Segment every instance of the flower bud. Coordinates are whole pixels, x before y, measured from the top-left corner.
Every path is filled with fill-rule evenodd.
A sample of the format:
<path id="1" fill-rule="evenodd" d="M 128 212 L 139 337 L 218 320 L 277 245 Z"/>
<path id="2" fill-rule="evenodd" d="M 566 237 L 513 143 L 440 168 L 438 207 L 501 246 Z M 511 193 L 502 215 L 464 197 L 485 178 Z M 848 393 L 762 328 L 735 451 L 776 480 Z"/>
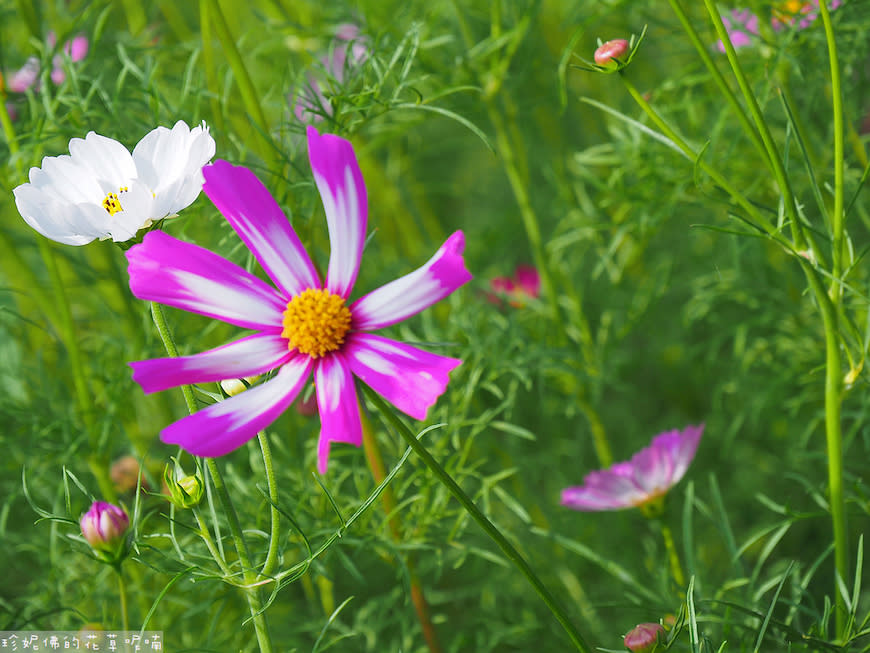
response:
<path id="1" fill-rule="evenodd" d="M 142 473 L 138 460 L 133 455 L 125 455 L 113 462 L 110 469 L 110 477 L 115 489 L 119 493 L 123 493 L 135 490 L 137 485 L 141 483 L 141 488 L 147 488 L 147 483 Z"/>
<path id="2" fill-rule="evenodd" d="M 196 506 L 201 500 L 204 490 L 203 479 L 198 469 L 194 475 L 183 475 L 183 470 L 177 462 L 173 461 L 173 463 L 167 464 L 164 469 L 164 481 L 169 501 L 179 508 L 186 509 Z"/>
<path id="3" fill-rule="evenodd" d="M 258 376 L 252 376 L 241 379 L 228 379 L 220 381 L 220 385 L 223 391 L 230 397 L 237 395 L 245 390 L 257 380 Z"/>
<path id="4" fill-rule="evenodd" d="M 657 648 L 665 632 L 664 628 L 659 623 L 644 623 L 638 625 L 627 634 L 624 638 L 624 644 L 628 649 L 634 653 L 653 653 Z"/>
<path id="5" fill-rule="evenodd" d="M 615 39 L 606 42 L 598 47 L 595 51 L 594 56 L 595 63 L 601 66 L 614 66 L 618 63 L 613 59 L 620 59 L 629 51 L 630 45 L 629 41 L 625 39 Z"/>
<path id="6" fill-rule="evenodd" d="M 125 534 L 129 526 L 129 519 L 127 514 L 122 508 L 106 502 L 96 501 L 82 517 L 80 523 L 82 534 L 87 541 L 95 551 L 107 554 L 117 554 L 123 543 Z"/>

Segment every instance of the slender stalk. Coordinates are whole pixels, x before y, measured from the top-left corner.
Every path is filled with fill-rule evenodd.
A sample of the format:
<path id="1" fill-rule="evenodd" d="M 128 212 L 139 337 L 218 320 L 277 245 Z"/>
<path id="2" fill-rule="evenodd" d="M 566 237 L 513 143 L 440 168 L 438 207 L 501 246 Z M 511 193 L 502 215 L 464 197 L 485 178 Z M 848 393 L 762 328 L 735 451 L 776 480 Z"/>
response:
<path id="1" fill-rule="evenodd" d="M 270 537 L 267 557 L 260 572 L 260 576 L 270 577 L 277 564 L 279 548 L 280 529 L 280 513 L 277 508 L 278 498 L 277 482 L 275 477 L 273 461 L 271 450 L 266 433 L 260 432 L 258 438 L 261 449 L 265 471 L 270 502 Z"/>
<path id="2" fill-rule="evenodd" d="M 593 437 L 593 444 L 599 463 L 602 468 L 610 467 L 613 462 L 613 456 L 610 448 L 605 429 L 592 405 L 582 396 L 578 396 L 576 401 L 587 420 Z"/>
<path id="3" fill-rule="evenodd" d="M 732 184 L 714 168 L 698 157 L 698 153 L 662 119 L 642 96 L 621 70 L 619 74 L 629 93 L 642 109 L 659 129 L 690 159 L 721 188 L 730 195 L 734 202 L 744 210 L 748 216 L 752 218 L 758 228 L 764 230 L 766 234 L 789 250 L 793 249 L 792 244 L 781 235 L 774 224 L 764 217 L 754 205 Z"/>
<path id="4" fill-rule="evenodd" d="M 197 507 L 193 507 L 192 510 L 199 528 L 198 534 L 204 542 L 212 557 L 218 565 L 222 572 L 229 577 L 232 573 L 223 557 L 213 541 L 209 528 L 203 517 L 201 512 Z"/>
<path id="5" fill-rule="evenodd" d="M 426 642 L 431 653 L 440 653 L 442 649 L 432 622 L 429 607 L 413 560 L 409 554 L 405 561 L 408 574 L 412 601 Z M 362 408 L 360 412 L 362 427 L 364 451 L 373 479 L 378 486 L 386 479 L 386 471 L 378 444 L 373 432 L 371 422 Z M 381 499 L 385 513 L 388 517 L 388 525 L 393 539 L 398 543 L 402 541 L 399 517 L 396 511 L 397 503 L 392 487 L 388 484 L 381 493 Z"/>
<path id="6" fill-rule="evenodd" d="M 251 565 L 250 555 L 238 516 L 229 493 L 216 462 L 213 458 L 206 458 L 205 461 L 220 501 L 225 512 L 240 564 L 245 585 L 244 590 L 254 626 L 259 648 L 261 653 L 271 653 L 273 649 L 258 587 L 254 584 L 257 578 L 257 574 Z M 159 335 L 169 356 L 176 357 L 178 352 L 165 318 L 164 312 L 161 305 L 155 302 L 150 302 L 152 316 Z M 183 385 L 182 390 L 189 412 L 193 414 L 197 409 L 191 386 Z"/>
<path id="7" fill-rule="evenodd" d="M 768 154 L 762 140 L 746 114 L 728 83 L 710 55 L 709 45 L 703 41 L 689 19 L 678 0 L 669 0 L 671 6 L 700 57 L 710 73 L 721 93 L 728 101 L 733 111 L 747 135 L 764 161 L 769 164 Z"/>
<path id="8" fill-rule="evenodd" d="M 364 385 L 364 390 L 369 398 L 383 416 L 395 429 L 438 479 L 454 496 L 468 513 L 500 548 L 507 559 L 511 561 L 529 582 L 566 632 L 575 648 L 583 653 L 592 653 L 592 649 L 585 641 L 562 606 L 556 600 L 522 555 L 475 504 L 450 475 L 432 456 L 426 448 L 396 416 L 376 393 Z"/>
<path id="9" fill-rule="evenodd" d="M 131 34 L 136 35 L 140 33 L 145 28 L 147 21 L 143 8 L 143 4 L 137 0 L 121 0 L 127 17 L 128 27 Z"/>
<path id="10" fill-rule="evenodd" d="M 119 598 L 123 630 L 128 632 L 129 628 L 128 607 L 126 585 L 120 563 L 116 568 L 119 590 Z"/>
<path id="11" fill-rule="evenodd" d="M 841 277 L 844 267 L 844 124 L 841 80 L 836 43 L 827 2 L 819 2 L 819 9 L 824 27 L 829 54 L 831 79 L 831 91 L 834 138 L 834 206 L 832 218 L 832 260 L 833 260 L 831 293 L 841 299 L 842 295 Z"/>
<path id="12" fill-rule="evenodd" d="M 98 484 L 104 499 L 113 503 L 117 501 L 117 496 L 109 474 L 108 457 L 97 452 L 97 434 L 91 395 L 88 385 L 78 340 L 76 336 L 70 305 L 57 264 L 54 252 L 45 238 L 38 238 L 37 242 L 40 253 L 48 272 L 53 291 L 54 303 L 57 309 L 59 333 L 68 354 L 73 383 L 73 388 L 79 415 L 88 434 L 91 452 L 88 458 L 88 465 Z"/>
<path id="13" fill-rule="evenodd" d="M 660 518 L 658 521 L 668 556 L 672 575 L 677 585 L 681 588 L 685 587 L 685 578 L 682 569 L 678 552 L 669 526 Z"/>
<path id="14" fill-rule="evenodd" d="M 519 170 L 516 155 L 503 118 L 494 101 L 490 99 L 487 103 L 488 114 L 496 135 L 496 145 L 506 174 L 517 204 L 535 264 L 540 276 L 543 294 L 548 300 L 553 320 L 559 323 L 561 313 L 558 302 L 558 298 L 543 246 L 538 218 L 532 206 L 528 192 Z M 560 334 L 564 335 L 564 330 L 559 330 Z"/>
<path id="15" fill-rule="evenodd" d="M 260 154 L 267 160 L 271 158 L 273 153 L 272 147 L 268 140 L 268 125 L 255 88 L 236 44 L 236 40 L 231 33 L 230 28 L 222 11 L 219 0 L 213 0 L 210 4 L 212 23 L 224 54 L 233 72 L 246 111 L 259 129 L 257 131 L 263 144 L 263 149 Z"/>
<path id="16" fill-rule="evenodd" d="M 839 329 L 838 324 L 838 309 L 842 300 L 842 276 L 844 269 L 845 246 L 844 183 L 844 124 L 841 80 L 836 43 L 827 0 L 818 3 L 829 52 L 834 139 L 834 208 L 832 216 L 832 284 L 830 290 L 832 309 L 829 314 L 823 313 L 826 339 L 826 369 L 825 414 L 829 483 L 829 497 L 833 527 L 836 573 L 845 582 L 849 577 L 848 541 L 846 526 L 845 501 L 843 487 L 843 457 L 841 411 L 843 394 Z M 835 620 L 838 636 L 845 639 L 849 612 L 837 583 L 835 583 Z"/>
<path id="17" fill-rule="evenodd" d="M 743 72 L 726 27 L 713 0 L 703 0 L 719 37 L 724 47 L 728 60 L 768 155 L 767 161 L 773 172 L 790 221 L 793 241 L 796 249 L 806 249 L 806 242 L 795 199 L 783 162 L 754 94 Z"/>

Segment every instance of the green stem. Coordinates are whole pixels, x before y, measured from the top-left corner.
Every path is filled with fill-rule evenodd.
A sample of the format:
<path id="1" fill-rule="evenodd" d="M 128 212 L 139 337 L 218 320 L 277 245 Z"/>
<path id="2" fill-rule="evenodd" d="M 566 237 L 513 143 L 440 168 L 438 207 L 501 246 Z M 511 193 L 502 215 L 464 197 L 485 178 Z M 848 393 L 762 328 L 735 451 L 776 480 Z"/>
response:
<path id="1" fill-rule="evenodd" d="M 398 432 L 415 454 L 420 457 L 430 470 L 460 503 L 467 512 L 499 547 L 507 559 L 511 561 L 526 578 L 563 628 L 577 650 L 586 653 L 593 652 L 574 625 L 562 606 L 555 599 L 521 554 L 475 504 L 443 467 L 435 460 L 425 447 L 390 409 L 378 395 L 368 387 L 363 386 L 365 393 L 383 416 Z"/>
<path id="2" fill-rule="evenodd" d="M 232 573 L 223 557 L 212 539 L 210 531 L 200 511 L 197 507 L 193 507 L 192 510 L 199 528 L 198 534 L 205 544 L 212 557 L 223 573 L 228 577 L 232 575 Z"/>
<path id="3" fill-rule="evenodd" d="M 409 554 L 405 561 L 408 574 L 412 601 L 427 645 L 431 653 L 441 653 L 442 649 L 430 613 L 429 606 L 427 601 L 413 561 Z M 360 414 L 362 426 L 363 444 L 366 457 L 373 479 L 378 486 L 386 479 L 386 471 L 381 453 L 372 429 L 371 423 L 365 411 L 361 409 Z M 397 509 L 397 501 L 392 488 L 389 484 L 382 491 L 381 498 L 392 538 L 398 543 L 403 541 Z"/>
<path id="4" fill-rule="evenodd" d="M 703 0 L 706 6 L 717 33 L 724 46 L 726 55 L 767 153 L 767 162 L 772 169 L 785 205 L 786 212 L 789 218 L 794 246 L 801 250 L 806 248 L 806 242 L 794 195 L 781 157 L 753 92 L 743 72 L 727 30 L 713 0 Z"/>
<path id="5" fill-rule="evenodd" d="M 224 54 L 233 72 L 242 100 L 247 112 L 258 129 L 254 130 L 259 133 L 264 148 L 260 155 L 266 160 L 271 159 L 273 154 L 272 146 L 268 139 L 268 125 L 255 88 L 247 69 L 236 45 L 236 40 L 233 36 L 221 8 L 219 0 L 213 0 L 210 4 L 212 23 Z"/>
<path id="6" fill-rule="evenodd" d="M 123 0 L 124 9 L 127 17 L 128 27 L 132 35 L 137 35 L 145 28 L 147 21 L 143 8 L 143 4 L 137 0 Z"/>
<path id="7" fill-rule="evenodd" d="M 179 354 L 170 330 L 169 330 L 164 311 L 162 305 L 156 302 L 150 302 L 150 306 L 153 320 L 165 349 L 168 355 L 176 358 Z M 182 385 L 181 389 L 189 414 L 196 412 L 197 406 L 191 385 Z"/>
<path id="8" fill-rule="evenodd" d="M 842 377 L 838 320 L 838 309 L 842 300 L 842 276 L 844 269 L 845 246 L 844 235 L 844 125 L 841 81 L 836 43 L 827 0 L 818 3 L 829 51 L 834 138 L 834 208 L 832 218 L 832 284 L 830 290 L 832 308 L 829 315 L 824 313 L 826 342 L 826 386 L 825 393 L 826 431 L 829 483 L 829 495 L 833 525 L 836 571 L 842 581 L 846 582 L 849 577 L 848 547 L 843 486 L 843 454 L 841 424 L 842 390 Z M 844 597 L 835 582 L 835 617 L 838 637 L 845 638 L 846 634 L 848 612 Z"/>
<path id="9" fill-rule="evenodd" d="M 220 501 L 225 513 L 241 567 L 245 585 L 244 590 L 254 626 L 259 648 L 261 653 L 271 653 L 273 649 L 258 588 L 255 584 L 258 575 L 251 565 L 250 556 L 239 519 L 231 498 L 216 462 L 213 458 L 206 458 L 205 461 Z M 165 318 L 162 306 L 155 302 L 150 302 L 153 319 L 159 335 L 169 356 L 176 357 L 178 352 Z M 182 390 L 189 413 L 193 414 L 197 409 L 192 387 L 184 384 Z"/>
<path id="10" fill-rule="evenodd" d="M 67 294 L 64 290 L 63 283 L 52 248 L 46 239 L 39 237 L 37 241 L 40 253 L 49 275 L 54 297 L 54 304 L 57 309 L 59 332 L 68 355 L 73 381 L 73 388 L 79 414 L 88 435 L 90 450 L 88 458 L 88 465 L 98 484 L 104 500 L 115 503 L 117 496 L 110 478 L 108 458 L 98 453 L 98 437 L 91 397 L 78 341 L 76 337 L 72 314 Z"/>
<path id="11" fill-rule="evenodd" d="M 278 562 L 279 543 L 280 513 L 277 507 L 278 499 L 277 481 L 275 475 L 271 450 L 266 433 L 260 432 L 258 438 L 261 449 L 267 482 L 270 505 L 270 537 L 268 553 L 260 574 L 265 577 L 270 577 Z"/>
<path id="12" fill-rule="evenodd" d="M 755 221 L 756 226 L 781 245 L 790 251 L 794 249 L 791 243 L 781 235 L 775 225 L 762 215 L 759 211 L 736 187 L 702 159 L 698 155 L 654 110 L 622 72 L 620 76 L 629 93 L 642 109 L 659 129 L 691 160 L 718 185 Z"/>
<path id="13" fill-rule="evenodd" d="M 558 302 L 558 298 L 544 249 L 538 220 L 531 203 L 525 184 L 519 171 L 516 156 L 504 120 L 494 102 L 491 98 L 487 103 L 488 114 L 496 135 L 496 145 L 506 174 L 517 204 L 536 267 L 540 276 L 543 294 L 548 300 L 553 320 L 558 323 L 561 315 Z M 559 330 L 560 334 L 564 335 L 564 330 Z"/>
<path id="14" fill-rule="evenodd" d="M 677 585 L 681 588 L 685 588 L 685 579 L 680 562 L 680 560 L 670 528 L 663 520 L 659 519 L 658 521 L 668 556 L 673 577 Z"/>
<path id="15" fill-rule="evenodd" d="M 711 57 L 709 44 L 702 40 L 683 9 L 677 0 L 668 0 L 695 48 L 714 80 L 721 93 L 728 101 L 734 113 L 740 122 L 746 134 L 750 139 L 765 163 L 769 163 L 768 155 L 763 142 L 741 106 L 736 96 Z"/>
<path id="16" fill-rule="evenodd" d="M 587 420 L 593 437 L 593 443 L 599 463 L 602 468 L 606 468 L 611 466 L 613 462 L 613 457 L 606 434 L 604 427 L 592 405 L 582 396 L 578 396 L 577 403 Z"/>
<path id="17" fill-rule="evenodd" d="M 126 587 L 120 563 L 116 568 L 119 588 L 120 609 L 121 611 L 123 631 L 129 631 L 128 607 Z"/>
<path id="18" fill-rule="evenodd" d="M 830 63 L 832 104 L 834 139 L 834 208 L 832 218 L 832 260 L 833 260 L 831 293 L 837 302 L 842 296 L 842 276 L 844 265 L 844 125 L 841 80 L 839 68 L 837 48 L 826 0 L 818 3 L 827 41 Z"/>

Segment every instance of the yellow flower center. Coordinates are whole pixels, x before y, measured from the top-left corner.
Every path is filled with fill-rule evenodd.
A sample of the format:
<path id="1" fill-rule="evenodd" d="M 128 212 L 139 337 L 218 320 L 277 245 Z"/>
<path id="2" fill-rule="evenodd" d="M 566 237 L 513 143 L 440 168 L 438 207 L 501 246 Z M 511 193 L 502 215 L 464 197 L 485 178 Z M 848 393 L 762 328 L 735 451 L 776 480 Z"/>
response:
<path id="1" fill-rule="evenodd" d="M 110 216 L 112 216 L 116 213 L 123 211 L 118 194 L 109 192 L 102 202 L 102 206 L 106 209 Z M 121 194 L 128 191 L 128 187 L 122 187 L 118 190 Z"/>
<path id="2" fill-rule="evenodd" d="M 321 357 L 340 348 L 351 325 L 351 314 L 342 298 L 325 289 L 308 289 L 289 300 L 283 315 L 283 326 L 282 337 L 288 338 L 288 347 L 315 358 Z"/>

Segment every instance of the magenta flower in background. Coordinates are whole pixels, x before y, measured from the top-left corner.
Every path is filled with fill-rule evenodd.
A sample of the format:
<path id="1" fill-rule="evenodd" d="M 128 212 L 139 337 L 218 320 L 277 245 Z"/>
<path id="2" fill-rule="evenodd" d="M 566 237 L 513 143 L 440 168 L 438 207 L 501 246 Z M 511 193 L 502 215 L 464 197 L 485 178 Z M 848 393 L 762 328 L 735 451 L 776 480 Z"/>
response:
<path id="1" fill-rule="evenodd" d="M 94 550 L 105 552 L 111 552 L 117 550 L 129 526 L 129 519 L 126 512 L 118 506 L 102 501 L 96 501 L 82 517 L 80 523 L 82 534 Z"/>
<path id="2" fill-rule="evenodd" d="M 804 29 L 808 27 L 815 21 L 819 14 L 819 0 L 806 1 L 802 0 L 786 0 L 774 4 L 771 11 L 771 24 L 774 30 L 779 30 L 792 26 L 797 22 L 797 29 Z M 728 32 L 730 40 L 735 49 L 751 45 L 759 35 L 759 17 L 747 9 L 736 9 L 722 16 L 723 22 Z M 832 11 L 838 8 L 841 4 L 841 0 L 831 0 L 829 7 Z M 720 52 L 725 52 L 724 45 L 721 40 L 715 45 Z"/>
<path id="3" fill-rule="evenodd" d="M 649 446 L 634 455 L 631 460 L 614 464 L 609 469 L 591 472 L 585 477 L 583 486 L 564 488 L 561 498 L 562 505 L 582 511 L 616 510 L 633 507 L 641 507 L 661 497 L 683 477 L 695 455 L 705 425 L 689 426 L 682 430 L 673 430 L 657 435 Z"/>
<path id="4" fill-rule="evenodd" d="M 340 85 L 344 80 L 346 68 L 361 65 L 368 56 L 368 47 L 365 39 L 360 37 L 359 26 L 349 23 L 340 25 L 337 29 L 335 35 L 336 44 L 330 53 L 321 57 L 322 67 Z M 323 113 L 331 117 L 333 111 L 332 107 L 324 93 L 322 80 L 309 74 L 307 86 L 297 94 L 294 103 L 294 113 L 298 120 L 305 123 L 315 123 L 323 120 Z"/>
<path id="5" fill-rule="evenodd" d="M 729 36 L 729 38 L 735 50 L 752 44 L 754 38 L 759 35 L 758 22 L 758 17 L 748 9 L 736 9 L 727 14 L 722 15 L 722 19 Z M 723 43 L 720 39 L 717 43 L 717 49 L 724 54 L 725 48 Z"/>
<path id="6" fill-rule="evenodd" d="M 490 283 L 491 293 L 488 294 L 488 298 L 492 303 L 500 304 L 504 298 L 512 307 L 519 308 L 523 307 L 528 299 L 537 299 L 540 295 L 540 276 L 535 267 L 528 265 L 518 265 L 512 277 L 497 277 L 492 279 Z"/>
<path id="7" fill-rule="evenodd" d="M 65 43 L 63 47 L 63 51 L 74 63 L 83 60 L 89 51 L 89 41 L 84 35 L 77 35 L 73 40 Z M 53 57 L 52 62 L 53 68 L 50 76 L 54 84 L 59 85 L 65 81 L 66 75 L 63 66 L 64 59 L 62 55 L 58 54 Z M 54 48 L 56 41 L 56 37 L 53 31 L 48 33 L 47 41 L 50 47 Z"/>
<path id="8" fill-rule="evenodd" d="M 324 205 L 331 248 L 325 283 L 321 282 L 318 272 L 278 204 L 252 172 L 220 160 L 204 168 L 204 191 L 243 240 L 276 287 L 272 287 L 240 267 L 207 250 L 157 231 L 148 233 L 142 243 L 128 250 L 130 286 L 134 296 L 212 317 L 256 332 L 231 343 L 196 355 L 132 362 L 133 376 L 147 394 L 183 384 L 213 382 L 274 372 L 273 378 L 173 423 L 162 431 L 162 441 L 177 444 L 194 455 L 213 457 L 232 452 L 271 424 L 294 401 L 313 372 L 321 424 L 317 469 L 325 474 L 331 442 L 362 443 L 362 431 L 354 375 L 415 419 L 425 419 L 427 410 L 446 389 L 449 373 L 462 361 L 427 352 L 368 332 L 398 323 L 441 300 L 471 279 L 463 261 L 464 234 L 457 230 L 424 266 L 352 302 L 348 302 L 359 270 L 367 227 L 367 192 L 351 143 L 333 135 L 321 135 L 311 126 L 307 133 L 310 165 Z"/>
<path id="9" fill-rule="evenodd" d="M 20 69 L 11 75 L 7 84 L 7 88 L 11 91 L 17 93 L 23 93 L 37 83 L 40 69 L 40 63 L 37 57 L 31 55 Z"/>
<path id="10" fill-rule="evenodd" d="M 792 26 L 797 23 L 797 29 L 805 29 L 811 25 L 819 15 L 819 1 L 786 0 L 775 4 L 772 10 L 772 27 L 777 30 Z M 828 6 L 831 11 L 837 9 L 841 4 L 841 0 L 831 0 Z"/>

